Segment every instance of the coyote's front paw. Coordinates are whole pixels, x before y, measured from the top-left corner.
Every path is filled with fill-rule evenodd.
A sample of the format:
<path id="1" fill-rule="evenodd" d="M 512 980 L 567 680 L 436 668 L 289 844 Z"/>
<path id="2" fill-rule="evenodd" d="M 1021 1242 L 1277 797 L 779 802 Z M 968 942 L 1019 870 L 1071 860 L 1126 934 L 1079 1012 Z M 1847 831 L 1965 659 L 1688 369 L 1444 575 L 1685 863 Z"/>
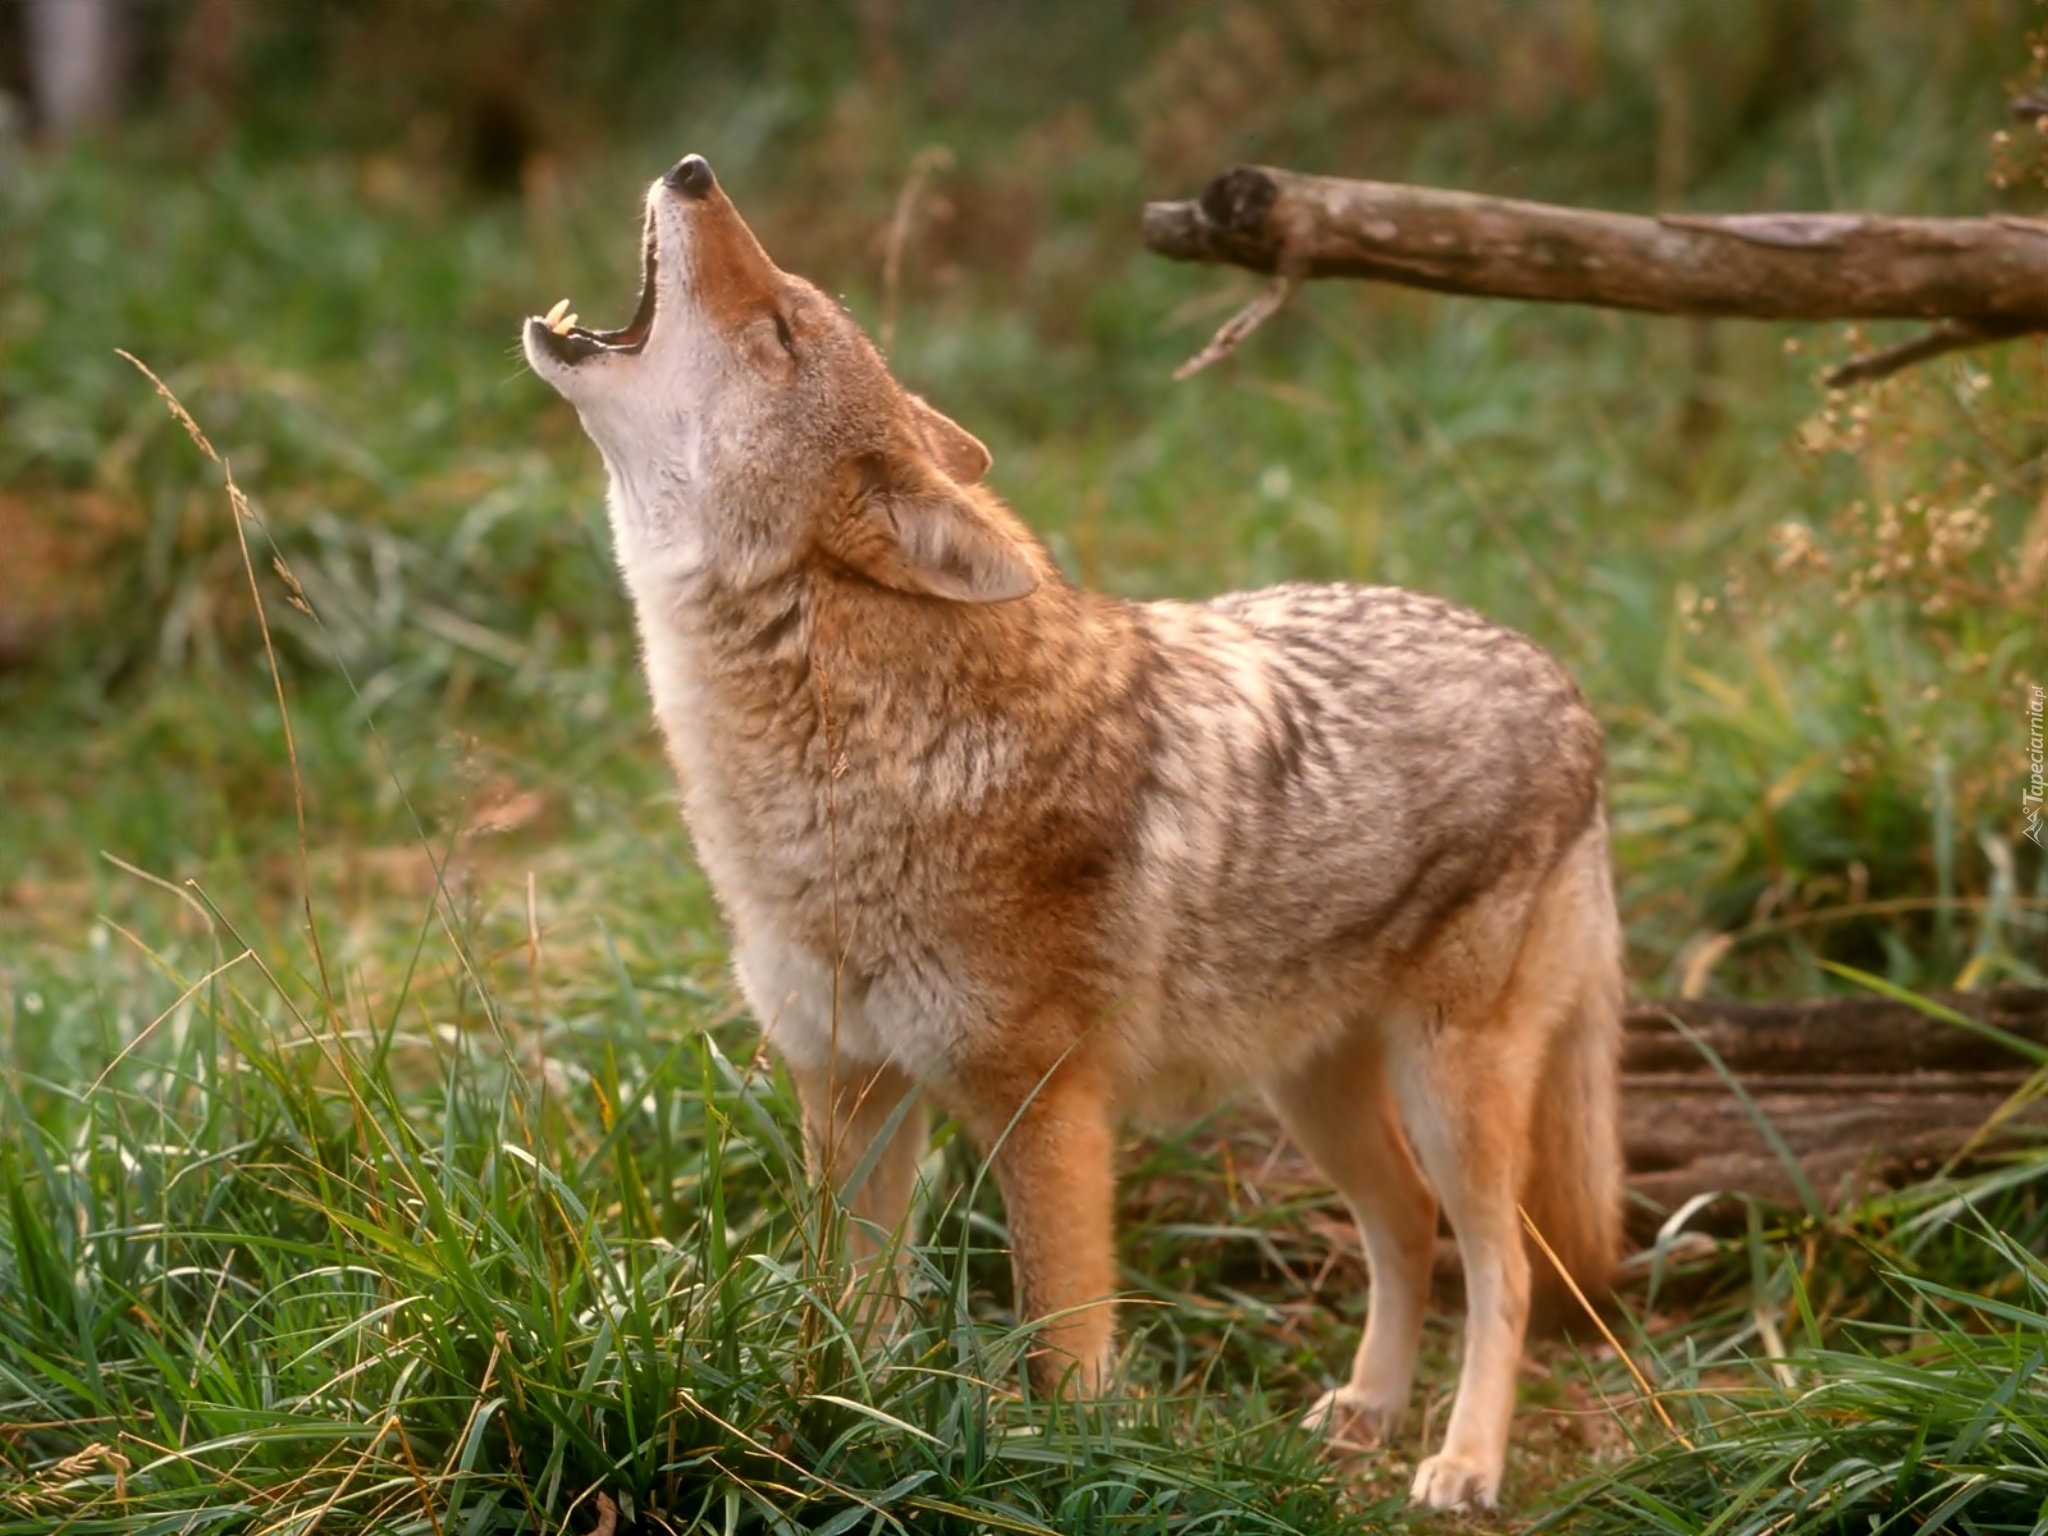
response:
<path id="1" fill-rule="evenodd" d="M 1441 1453 L 1424 1460 L 1418 1468 L 1411 1486 L 1411 1501 L 1434 1509 L 1452 1510 L 1474 1505 L 1489 1509 L 1495 1506 L 1502 1469 L 1498 1462 L 1489 1465 L 1447 1453 Z"/>
<path id="2" fill-rule="evenodd" d="M 1347 1385 L 1325 1393 L 1303 1416 L 1302 1425 L 1305 1430 L 1324 1433 L 1329 1443 L 1346 1447 L 1376 1447 L 1391 1439 L 1398 1428 L 1405 1403 L 1380 1401 Z"/>

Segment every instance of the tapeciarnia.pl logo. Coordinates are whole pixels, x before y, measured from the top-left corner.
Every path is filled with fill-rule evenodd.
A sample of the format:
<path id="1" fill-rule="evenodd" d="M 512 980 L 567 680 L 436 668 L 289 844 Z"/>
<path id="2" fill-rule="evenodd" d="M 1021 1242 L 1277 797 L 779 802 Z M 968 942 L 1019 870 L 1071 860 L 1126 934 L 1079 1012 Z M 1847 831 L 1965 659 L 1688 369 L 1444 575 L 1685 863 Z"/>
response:
<path id="1" fill-rule="evenodd" d="M 2023 835 L 2040 847 L 2044 846 L 2042 816 L 2044 788 L 2044 741 L 2043 714 L 2044 698 L 2048 698 L 2048 690 L 2039 685 L 2032 685 L 2029 692 L 2028 713 L 2028 760 L 2030 773 L 2022 799 L 2022 812 L 2025 823 Z"/>

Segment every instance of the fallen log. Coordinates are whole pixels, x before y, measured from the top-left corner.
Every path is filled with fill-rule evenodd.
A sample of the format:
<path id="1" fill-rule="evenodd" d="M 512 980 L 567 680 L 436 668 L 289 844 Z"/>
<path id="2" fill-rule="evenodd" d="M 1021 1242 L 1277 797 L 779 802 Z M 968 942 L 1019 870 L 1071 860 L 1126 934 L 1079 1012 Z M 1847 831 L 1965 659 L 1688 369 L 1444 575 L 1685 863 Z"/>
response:
<path id="1" fill-rule="evenodd" d="M 1670 1022 L 1678 1019 L 1739 1075 L 1807 1073 L 1829 1075 L 1999 1072 L 2025 1069 L 2030 1064 L 1987 1035 L 1937 1020 L 1908 1004 L 1876 995 L 1756 1003 L 1709 999 L 1638 1001 L 1625 1014 L 1624 1073 L 1695 1072 L 1704 1066 L 1701 1050 Z M 1973 993 L 1935 993 L 1927 1000 L 2048 1051 L 2048 990 L 2012 986 Z"/>
<path id="2" fill-rule="evenodd" d="M 2035 1069 L 2015 1048 L 1885 998 L 1859 997 L 1758 1004 L 1703 1000 L 1640 1003 L 1628 1011 L 1624 1048 L 1623 1138 L 1638 1231 L 1696 1196 L 1743 1193 L 1796 1209 L 1808 1193 L 1830 1211 L 1867 1193 L 1931 1174 L 1961 1153 L 1984 1157 L 2048 1135 L 2048 1106 L 2011 1103 Z M 1935 1001 L 2025 1043 L 2048 1049 L 2048 991 L 2014 987 L 1982 993 L 1941 995 Z M 1712 1050 L 1749 1097 L 1746 1105 L 1700 1048 Z M 1768 1123 L 1785 1149 L 1774 1148 L 1758 1119 Z M 1798 1163 L 1798 1179 L 1786 1165 L 1785 1151 Z"/>
<path id="3" fill-rule="evenodd" d="M 1574 304 L 1676 315 L 1784 320 L 1917 319 L 1940 322 L 1921 338 L 1850 361 L 1828 381 L 1842 387 L 1960 348 L 2048 329 L 2048 221 L 2016 218 L 1908 219 L 1853 213 L 1792 213 L 1643 216 L 1249 166 L 1223 173 L 1196 200 L 1147 204 L 1142 228 L 1147 249 L 1171 259 L 1236 265 L 1275 276 L 1272 287 L 1225 327 L 1179 377 L 1226 355 L 1306 279 L 1365 278 L 1448 293 Z"/>

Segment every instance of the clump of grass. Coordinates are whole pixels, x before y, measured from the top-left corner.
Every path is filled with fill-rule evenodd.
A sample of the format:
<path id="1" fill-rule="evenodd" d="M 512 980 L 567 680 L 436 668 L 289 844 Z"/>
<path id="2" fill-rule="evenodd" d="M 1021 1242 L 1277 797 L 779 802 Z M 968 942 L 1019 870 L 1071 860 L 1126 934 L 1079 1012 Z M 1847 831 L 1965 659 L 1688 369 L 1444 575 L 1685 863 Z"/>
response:
<path id="1" fill-rule="evenodd" d="M 1688 1445 L 1662 1443 L 1573 1491 L 1541 1526 L 1585 1531 L 1776 1533 L 1914 1530 L 2034 1530 L 2048 1501 L 2048 1399 L 2039 1376 L 2048 1356 L 2048 1266 L 2019 1243 L 1987 1227 L 1978 1240 L 2007 1282 L 2005 1297 L 1982 1296 L 1920 1274 L 1887 1274 L 1906 1322 L 1858 1325 L 1835 1347 L 1822 1346 L 1816 1325 L 1798 1352 L 1746 1363 L 1689 1364 L 1678 1370 L 1665 1401 L 1685 1404 Z M 1812 1322 L 1801 1294 L 1794 1301 Z"/>
<path id="2" fill-rule="evenodd" d="M 6 1114 L 20 1129 L 0 1163 L 0 1531 L 155 1529 L 189 1515 L 211 1529 L 272 1529 L 319 1514 L 329 1531 L 552 1529 L 603 1490 L 646 1529 L 974 1529 L 1350 1529 L 1306 1441 L 1169 1396 L 1133 1398 L 1085 1411 L 1016 1395 L 1017 1338 L 971 1312 L 961 1253 L 920 1252 L 918 1299 L 900 1332 L 871 1340 L 843 1272 L 821 1257 L 818 1220 L 789 1142 L 793 1110 L 774 1081 L 731 1060 L 711 1033 L 547 1030 L 551 1090 L 517 1068 L 527 1032 L 488 991 L 324 1013 L 306 987 L 265 983 L 284 957 L 268 953 L 213 967 L 181 1009 L 175 1045 L 134 1059 L 93 1092 L 10 1082 Z"/>

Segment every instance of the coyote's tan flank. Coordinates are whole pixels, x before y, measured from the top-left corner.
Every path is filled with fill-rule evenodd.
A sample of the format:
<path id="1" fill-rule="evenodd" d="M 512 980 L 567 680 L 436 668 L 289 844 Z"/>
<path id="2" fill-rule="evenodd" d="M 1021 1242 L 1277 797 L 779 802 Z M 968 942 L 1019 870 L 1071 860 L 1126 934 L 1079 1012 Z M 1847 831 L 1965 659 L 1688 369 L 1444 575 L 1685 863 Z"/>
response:
<path id="1" fill-rule="evenodd" d="M 1408 1402 L 1441 1202 L 1462 1255 L 1470 1316 L 1457 1396 L 1442 1448 L 1416 1471 L 1413 1497 L 1439 1507 L 1496 1499 L 1533 1279 L 1518 1202 L 1589 1293 L 1602 1287 L 1617 1251 L 1620 1175 L 1613 1107 L 1622 975 L 1602 801 L 1602 733 L 1570 678 L 1537 645 L 1448 602 L 1396 589 L 1297 585 L 1191 603 L 1136 603 L 1076 589 L 1021 522 L 981 483 L 991 461 L 979 440 L 900 385 L 842 306 L 771 262 L 699 156 L 686 157 L 649 189 L 639 310 L 621 331 L 588 331 L 558 310 L 525 326 L 526 357 L 577 410 L 607 469 L 616 553 L 636 608 L 646 671 L 698 853 L 730 925 L 738 979 L 800 1090 L 813 1165 L 846 1173 L 920 1086 L 990 1149 L 1009 1216 L 1020 1312 L 1045 1319 L 1033 1378 L 1095 1392 L 1113 1368 L 1113 1157 L 1118 1119 L 1204 1105 L 1253 1083 L 1356 1213 L 1372 1278 L 1368 1323 L 1349 1378 L 1311 1412 L 1353 1436 L 1387 1434 Z M 852 1201 L 871 1233 L 903 1220 L 927 1133 L 916 1110 L 903 1116 Z"/>

